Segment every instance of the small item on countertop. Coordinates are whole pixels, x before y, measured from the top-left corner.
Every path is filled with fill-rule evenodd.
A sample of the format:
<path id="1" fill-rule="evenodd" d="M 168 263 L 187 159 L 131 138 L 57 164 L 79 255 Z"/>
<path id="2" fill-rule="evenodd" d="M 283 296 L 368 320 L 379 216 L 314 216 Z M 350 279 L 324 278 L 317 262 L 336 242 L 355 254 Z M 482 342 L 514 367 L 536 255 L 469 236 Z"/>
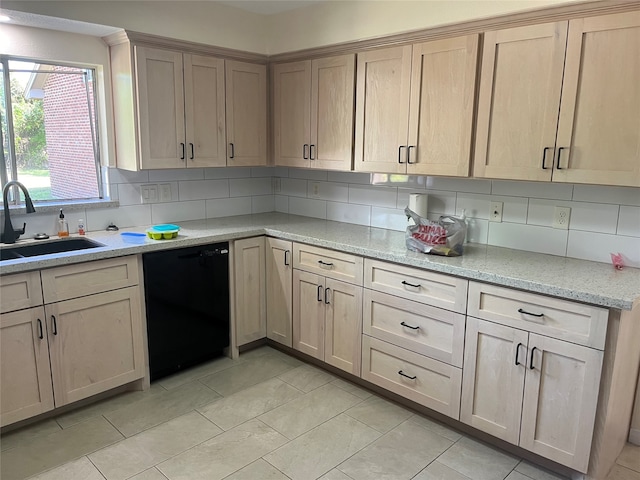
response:
<path id="1" fill-rule="evenodd" d="M 86 232 L 85 231 L 84 221 L 83 219 L 79 219 L 78 222 L 78 234 L 81 235 L 85 235 Z"/>
<path id="2" fill-rule="evenodd" d="M 179 225 L 167 224 L 158 224 L 160 225 L 155 225 L 146 230 L 146 233 L 148 237 L 155 240 L 168 239 L 176 238 L 180 229 Z"/>
<path id="3" fill-rule="evenodd" d="M 106 226 L 106 231 L 117 231 L 120 229 L 112 222 L 111 221 L 107 227 Z"/>
<path id="4" fill-rule="evenodd" d="M 36 240 L 41 240 L 48 239 L 50 238 L 48 234 L 44 233 L 36 233 L 33 238 Z"/>
<path id="5" fill-rule="evenodd" d="M 132 232 L 121 232 L 120 234 L 123 241 L 127 243 L 132 243 L 141 244 L 145 243 L 145 238 L 146 240 L 147 235 L 146 233 Z"/>
<path id="6" fill-rule="evenodd" d="M 624 266 L 623 257 L 622 259 L 622 254 L 618 253 L 617 254 L 611 253 L 611 258 L 614 268 L 618 270 L 622 270 Z"/>
<path id="7" fill-rule="evenodd" d="M 407 227 L 405 235 L 405 242 L 408 250 L 425 253 L 447 256 L 459 256 L 463 254 L 463 246 L 465 239 L 467 229 L 464 212 L 461 218 L 449 215 L 440 216 L 438 221 L 434 222 L 422 217 L 406 207 L 405 214 L 415 222 L 415 225 L 411 225 Z"/>
<path id="8" fill-rule="evenodd" d="M 58 222 L 58 236 L 61 237 L 68 237 L 69 235 L 69 229 L 67 221 L 65 219 L 62 208 L 60 211 Z"/>

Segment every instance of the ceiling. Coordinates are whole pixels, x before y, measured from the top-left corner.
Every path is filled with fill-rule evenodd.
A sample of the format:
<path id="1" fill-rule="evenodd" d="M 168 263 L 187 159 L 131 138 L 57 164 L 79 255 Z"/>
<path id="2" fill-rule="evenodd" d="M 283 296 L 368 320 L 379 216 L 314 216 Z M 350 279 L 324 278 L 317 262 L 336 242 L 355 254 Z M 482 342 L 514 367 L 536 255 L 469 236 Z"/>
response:
<path id="1" fill-rule="evenodd" d="M 237 8 L 257 14 L 270 15 L 303 7 L 327 1 L 329 0 L 219 0 L 215 3 L 218 3 Z"/>

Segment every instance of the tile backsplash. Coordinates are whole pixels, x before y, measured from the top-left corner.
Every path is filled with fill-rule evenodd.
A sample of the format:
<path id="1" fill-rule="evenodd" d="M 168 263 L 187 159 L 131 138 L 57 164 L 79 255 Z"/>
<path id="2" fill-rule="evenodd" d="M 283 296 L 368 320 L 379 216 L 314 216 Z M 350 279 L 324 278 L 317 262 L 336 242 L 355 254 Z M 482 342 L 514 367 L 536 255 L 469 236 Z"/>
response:
<path id="1" fill-rule="evenodd" d="M 428 218 L 436 219 L 443 214 L 459 215 L 465 210 L 468 223 L 467 241 L 610 263 L 610 253 L 622 252 L 627 265 L 640 268 L 640 188 L 581 185 L 358 173 L 274 167 L 258 168 L 225 168 L 162 170 L 131 172 L 111 168 L 105 169 L 111 198 L 120 202 L 119 208 L 67 209 L 66 214 L 72 233 L 76 231 L 78 218 L 84 218 L 89 231 L 102 230 L 111 222 L 124 227 L 275 211 L 401 231 L 406 228 L 407 222 L 403 210 L 408 203 L 410 193 L 428 193 Z M 54 233 L 56 214 L 16 215 L 14 226 L 27 221 L 27 236 L 40 231 Z M 170 184 L 171 201 L 142 203 L 141 186 L 149 184 Z M 569 230 L 551 228 L 555 206 L 571 207 Z M 503 202 L 503 222 L 489 222 L 491 201 Z"/>

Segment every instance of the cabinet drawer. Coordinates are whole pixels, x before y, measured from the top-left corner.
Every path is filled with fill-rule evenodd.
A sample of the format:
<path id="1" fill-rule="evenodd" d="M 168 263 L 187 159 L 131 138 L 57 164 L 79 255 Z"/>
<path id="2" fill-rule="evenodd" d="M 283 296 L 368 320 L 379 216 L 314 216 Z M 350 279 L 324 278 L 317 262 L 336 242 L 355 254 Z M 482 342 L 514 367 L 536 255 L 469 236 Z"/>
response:
<path id="1" fill-rule="evenodd" d="M 50 303 L 93 294 L 135 285 L 139 283 L 137 257 L 133 256 L 124 257 L 91 262 L 49 269 L 41 271 L 44 299 L 45 303 Z"/>
<path id="2" fill-rule="evenodd" d="M 359 285 L 362 285 L 363 277 L 363 261 L 362 257 L 352 255 L 322 248 L 295 243 L 293 247 L 294 251 L 294 268 L 300 269 L 335 279 Z"/>
<path id="3" fill-rule="evenodd" d="M 362 378 L 368 381 L 455 419 L 459 418 L 461 381 L 462 377 L 462 370 L 454 367 L 371 337 L 363 334 L 362 349 Z"/>
<path id="4" fill-rule="evenodd" d="M 365 264 L 365 287 L 420 302 L 461 313 L 465 313 L 466 307 L 468 281 L 450 276 L 375 260 L 366 259 Z"/>
<path id="5" fill-rule="evenodd" d="M 40 281 L 40 272 L 36 271 L 2 276 L 0 278 L 0 313 L 4 313 L 27 308 L 35 306 L 42 305 L 42 291 Z"/>
<path id="6" fill-rule="evenodd" d="M 465 319 L 464 315 L 386 294 L 371 290 L 365 289 L 364 298 L 363 332 L 371 336 L 458 367 L 462 367 Z"/>
<path id="7" fill-rule="evenodd" d="M 609 310 L 578 303 L 481 283 L 469 282 L 468 315 L 511 326 L 543 335 L 556 338 L 602 350 L 604 349 Z"/>

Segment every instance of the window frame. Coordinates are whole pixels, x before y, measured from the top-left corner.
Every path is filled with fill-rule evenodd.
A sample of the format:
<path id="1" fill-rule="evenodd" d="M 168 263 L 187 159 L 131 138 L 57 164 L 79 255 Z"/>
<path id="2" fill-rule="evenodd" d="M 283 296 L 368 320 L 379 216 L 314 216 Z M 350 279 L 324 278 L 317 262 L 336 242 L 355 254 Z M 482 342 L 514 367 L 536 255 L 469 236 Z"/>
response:
<path id="1" fill-rule="evenodd" d="M 90 197 L 59 199 L 52 198 L 45 200 L 34 200 L 35 204 L 45 205 L 50 204 L 58 204 L 101 201 L 105 199 L 104 186 L 101 158 L 99 102 L 98 96 L 97 71 L 95 66 L 69 62 L 58 62 L 18 56 L 1 54 L 0 59 L 1 73 L 5 94 L 6 121 L 8 138 L 8 146 L 9 160 L 5 155 L 2 129 L 0 127 L 0 186 L 3 190 L 5 184 L 12 179 L 20 181 L 17 169 L 17 160 L 15 146 L 15 135 L 13 121 L 13 112 L 11 94 L 11 70 L 9 66 L 9 61 L 27 62 L 39 65 L 46 65 L 82 69 L 89 72 L 83 74 L 87 85 L 87 97 L 97 185 L 98 197 Z M 9 193 L 8 206 L 18 206 L 22 205 L 17 187 L 13 187 Z M 88 81 L 92 83 L 93 109 L 89 98 Z M 7 173 L 7 162 L 11 170 L 11 177 Z M 0 199 L 0 206 L 4 201 Z M 82 74 L 80 73 L 66 73 L 70 74 Z"/>

